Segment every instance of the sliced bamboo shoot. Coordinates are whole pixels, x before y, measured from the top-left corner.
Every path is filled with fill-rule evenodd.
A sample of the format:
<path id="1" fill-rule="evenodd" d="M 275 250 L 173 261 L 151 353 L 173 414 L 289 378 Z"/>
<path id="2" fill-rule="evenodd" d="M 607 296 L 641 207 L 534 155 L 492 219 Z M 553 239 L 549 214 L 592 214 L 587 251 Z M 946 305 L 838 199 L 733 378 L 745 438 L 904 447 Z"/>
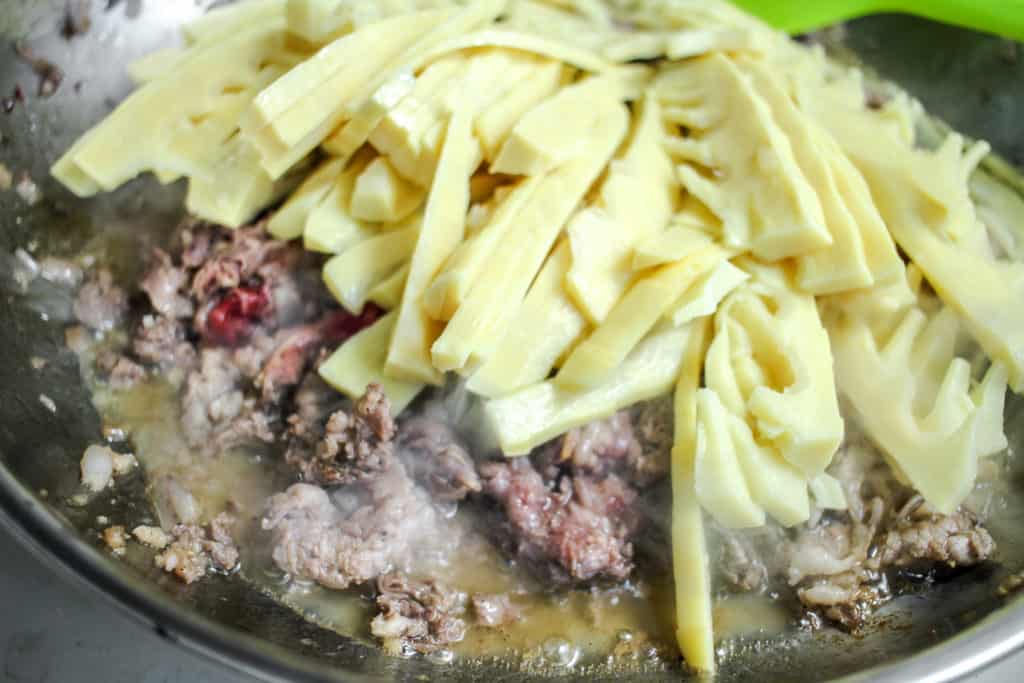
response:
<path id="1" fill-rule="evenodd" d="M 703 512 L 697 499 L 694 475 L 697 431 L 697 410 L 696 397 L 700 382 L 702 364 L 708 336 L 708 321 L 695 322 L 686 347 L 674 396 L 674 438 L 671 469 L 672 491 L 672 553 L 675 588 L 676 640 L 686 663 L 698 671 L 714 672 L 715 663 L 710 560 L 704 532 Z"/>
<path id="2" fill-rule="evenodd" d="M 375 382 L 381 385 L 390 402 L 393 415 L 398 416 L 423 388 L 424 384 L 393 379 L 384 372 L 384 363 L 389 341 L 394 331 L 398 315 L 394 312 L 383 317 L 345 342 L 320 366 L 318 373 L 330 385 L 354 400 L 363 395 L 368 384 Z"/>
<path id="3" fill-rule="evenodd" d="M 539 445 L 575 427 L 612 414 L 625 407 L 663 394 L 671 388 L 678 378 L 684 350 L 695 331 L 691 326 L 656 331 L 642 341 L 624 362 L 601 384 L 585 391 L 566 391 L 550 380 L 531 385 L 506 396 L 488 401 L 485 410 L 505 455 L 523 455 Z"/>
<path id="4" fill-rule="evenodd" d="M 356 244 L 330 259 L 324 266 L 323 279 L 331 294 L 350 312 L 357 314 L 363 309 L 368 293 L 372 287 L 382 282 L 402 264 L 407 261 L 412 252 L 420 226 L 421 216 L 414 216 L 407 221 L 407 226 L 383 233 Z"/>
<path id="5" fill-rule="evenodd" d="M 434 366 L 443 371 L 464 368 L 473 354 L 481 363 L 499 342 L 509 318 L 519 305 L 568 217 L 598 176 L 626 132 L 627 114 L 622 104 L 612 103 L 611 107 L 593 130 L 586 154 L 547 175 L 518 216 L 518 229 L 509 232 L 500 242 L 484 270 L 488 275 L 486 282 L 473 290 L 431 348 Z"/>
<path id="6" fill-rule="evenodd" d="M 396 329 L 389 346 L 386 367 L 390 375 L 420 382 L 440 384 L 443 376 L 431 363 L 430 348 L 440 332 L 438 323 L 430 319 L 422 307 L 423 293 L 445 261 L 463 238 L 469 201 L 469 180 L 479 160 L 479 147 L 472 135 L 470 111 L 459 109 L 452 115 L 435 178 L 428 197 L 421 231 L 411 260 L 410 269 L 399 311 Z"/>
<path id="7" fill-rule="evenodd" d="M 725 252 L 712 244 L 699 252 L 674 264 L 663 266 L 652 274 L 637 281 L 613 309 L 602 324 L 572 352 L 554 380 L 560 385 L 567 388 L 588 388 L 601 384 L 621 363 L 638 342 L 657 322 L 668 309 L 700 276 L 709 271 L 725 257 Z"/>
<path id="8" fill-rule="evenodd" d="M 499 396 L 547 378 L 556 361 L 581 337 L 586 327 L 586 320 L 562 288 L 562 281 L 572 261 L 568 244 L 563 241 L 548 258 L 511 323 L 506 334 L 491 356 L 472 376 L 466 388 L 474 394 L 491 397 Z M 543 330 L 543 334 L 537 334 L 537 330 Z"/>

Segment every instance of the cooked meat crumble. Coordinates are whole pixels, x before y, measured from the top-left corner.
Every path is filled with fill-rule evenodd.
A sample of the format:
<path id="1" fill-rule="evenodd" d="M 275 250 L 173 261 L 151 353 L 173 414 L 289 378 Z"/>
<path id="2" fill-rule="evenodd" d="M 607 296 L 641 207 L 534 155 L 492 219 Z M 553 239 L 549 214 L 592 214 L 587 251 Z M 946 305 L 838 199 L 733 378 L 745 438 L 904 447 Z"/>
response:
<path id="1" fill-rule="evenodd" d="M 759 591 L 767 585 L 769 579 L 767 568 L 748 535 L 741 533 L 732 533 L 722 537 L 720 568 L 723 577 L 729 586 L 741 592 Z"/>
<path id="2" fill-rule="evenodd" d="M 185 326 L 181 321 L 161 315 L 145 315 L 137 328 L 131 349 L 137 359 L 143 363 L 156 366 L 163 370 L 174 369 L 185 371 L 191 368 L 196 358 L 196 348 L 186 340 Z"/>
<path id="3" fill-rule="evenodd" d="M 465 635 L 466 626 L 462 616 L 465 612 L 466 594 L 450 589 L 433 580 L 416 581 L 400 573 L 392 573 L 380 577 L 377 581 L 378 594 L 376 602 L 379 611 L 370 624 L 371 633 L 381 640 L 386 651 L 393 654 L 403 654 L 410 649 L 420 652 L 431 652 L 445 646 L 462 640 Z"/>
<path id="4" fill-rule="evenodd" d="M 404 563 L 416 544 L 436 537 L 432 532 L 438 518 L 426 497 L 409 478 L 401 464 L 396 462 L 377 476 L 364 482 L 365 490 L 340 492 L 335 495 L 351 498 L 352 510 L 336 504 L 326 490 L 310 484 L 294 484 L 285 491 L 272 497 L 262 527 L 272 532 L 273 558 L 278 567 L 294 577 L 314 581 L 330 588 L 341 589 L 368 582 Z"/>
<path id="5" fill-rule="evenodd" d="M 395 433 L 395 425 L 390 413 L 390 405 L 379 385 L 371 384 L 366 393 L 356 404 L 351 414 L 341 410 L 334 412 L 327 420 L 323 434 L 310 454 L 309 449 L 300 447 L 288 449 L 287 457 L 289 462 L 299 469 L 305 480 L 327 486 L 350 484 L 378 475 L 391 464 L 393 453 L 393 440 Z"/>
<path id="6" fill-rule="evenodd" d="M 127 298 L 123 290 L 114 283 L 112 273 L 104 267 L 90 273 L 80 290 L 73 306 L 73 311 L 77 319 L 84 325 L 90 329 L 103 332 L 113 329 L 121 323 L 127 311 Z"/>
<path id="7" fill-rule="evenodd" d="M 123 555 L 127 549 L 125 529 L 123 525 L 114 525 L 103 530 L 102 537 L 104 542 L 114 555 Z"/>
<path id="8" fill-rule="evenodd" d="M 455 501 L 464 499 L 468 494 L 481 492 L 481 482 L 474 462 L 466 449 L 459 441 L 450 426 L 441 420 L 425 416 L 418 416 L 403 420 L 397 438 L 399 450 L 407 467 L 415 479 L 428 489 L 436 500 Z"/>
<path id="9" fill-rule="evenodd" d="M 190 278 L 187 270 L 174 265 L 170 256 L 163 249 L 155 248 L 152 253 L 151 266 L 140 282 L 140 288 L 146 293 L 153 308 L 160 315 L 170 319 L 189 318 L 194 314 L 194 304 L 185 293 Z"/>
<path id="10" fill-rule="evenodd" d="M 898 520 L 893 526 L 889 528 L 879 542 L 880 564 L 903 567 L 924 561 L 931 563 L 942 563 L 951 567 L 972 565 L 988 558 L 994 552 L 995 544 L 991 536 L 968 511 L 962 509 L 951 515 L 941 515 L 925 509 L 927 505 L 921 504 L 915 512 Z"/>
<path id="11" fill-rule="evenodd" d="M 599 419 L 574 429 L 538 450 L 545 467 L 568 465 L 575 472 L 601 477 L 610 472 L 616 473 L 631 484 L 642 488 L 651 485 L 667 475 L 672 441 L 672 407 L 670 399 L 665 398 L 636 405 L 633 409 L 621 411 L 606 419 Z"/>
<path id="12" fill-rule="evenodd" d="M 153 559 L 156 565 L 168 573 L 172 573 L 187 584 L 203 578 L 212 568 L 222 571 L 231 571 L 238 565 L 239 553 L 230 532 L 235 523 L 234 517 L 227 513 L 219 513 L 208 525 L 188 524 L 178 524 L 171 531 L 172 541 Z"/>
<path id="13" fill-rule="evenodd" d="M 637 519 L 630 508 L 637 493 L 613 473 L 598 481 L 586 474 L 566 475 L 546 481 L 527 458 L 518 458 L 508 462 L 485 463 L 480 469 L 484 493 L 498 503 L 506 519 L 499 534 L 513 555 L 547 578 L 562 583 L 586 582 L 596 579 L 625 580 L 633 570 L 633 551 L 631 537 L 637 526 Z"/>
<path id="14" fill-rule="evenodd" d="M 921 563 L 969 566 L 987 559 L 996 549 L 992 538 L 970 513 L 962 509 L 951 515 L 936 514 L 920 503 L 919 497 L 893 480 L 884 462 L 872 452 L 852 444 L 837 455 L 836 470 L 845 487 L 849 510 L 842 514 L 823 517 L 816 525 L 806 525 L 798 530 L 789 550 L 788 580 L 797 590 L 798 597 L 807 608 L 820 610 L 831 621 L 849 630 L 860 629 L 875 607 L 892 596 L 888 574 L 893 570 Z"/>

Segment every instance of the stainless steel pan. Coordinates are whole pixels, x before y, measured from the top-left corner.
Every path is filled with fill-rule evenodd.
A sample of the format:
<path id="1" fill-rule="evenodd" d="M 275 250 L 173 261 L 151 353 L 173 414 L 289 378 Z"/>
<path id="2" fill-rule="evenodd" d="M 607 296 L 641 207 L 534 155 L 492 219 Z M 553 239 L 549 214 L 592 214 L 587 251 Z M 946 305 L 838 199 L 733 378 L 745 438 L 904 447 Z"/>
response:
<path id="1" fill-rule="evenodd" d="M 140 478 L 118 489 L 117 495 L 79 508 L 67 502 L 77 483 L 78 461 L 86 444 L 99 440 L 100 425 L 71 353 L 62 349 L 62 319 L 68 301 L 39 281 L 24 292 L 13 279 L 13 249 L 32 245 L 37 254 L 90 252 L 117 261 L 123 278 L 134 277 L 139 243 L 159 239 L 180 215 L 181 188 L 141 179 L 107 197 L 89 201 L 76 200 L 47 177 L 47 167 L 76 136 L 103 115 L 130 87 L 123 67 L 130 59 L 176 39 L 177 26 L 206 8 L 192 0 L 95 0 L 89 4 L 90 27 L 84 34 L 66 37 L 64 12 L 75 0 L 8 0 L 0 6 L 0 107 L 12 110 L 0 115 L 0 159 L 17 181 L 26 173 L 42 189 L 42 200 L 31 206 L 13 190 L 0 191 L 0 523 L 15 530 L 35 553 L 108 596 L 137 617 L 141 626 L 264 678 L 287 680 L 409 679 L 438 676 L 459 680 L 519 680 L 527 677 L 499 665 L 438 669 L 423 660 L 396 660 L 306 622 L 238 578 L 217 578 L 184 588 L 144 563 L 114 560 L 99 547 L 97 515 L 129 524 L 147 505 Z M 860 639 L 830 632 L 796 635 L 781 642 L 745 641 L 731 647 L 720 680 L 818 680 L 851 676 L 852 680 L 943 681 L 964 676 L 1024 644 L 1024 605 L 998 591 L 1007 576 L 1024 568 L 1024 514 L 1011 505 L 998 532 L 1000 563 L 983 566 L 906 597 L 885 608 L 883 625 Z M 1005 41 L 899 17 L 882 17 L 851 24 L 843 43 L 860 57 L 919 96 L 930 110 L 968 134 L 987 138 L 1013 164 L 1024 166 L 1024 55 Z M 60 68 L 62 81 L 50 97 L 39 96 L 38 73 L 12 50 L 16 41 Z M 1024 445 L 1024 417 L 1019 400 L 1008 403 L 1009 437 L 1014 446 Z M 637 680 L 679 679 L 678 672 L 630 675 Z M 1024 490 L 1020 469 L 1011 466 L 1012 487 Z M 43 370 L 34 370 L 28 360 L 34 355 L 48 360 Z M 55 414 L 39 401 L 41 392 L 55 401 Z"/>

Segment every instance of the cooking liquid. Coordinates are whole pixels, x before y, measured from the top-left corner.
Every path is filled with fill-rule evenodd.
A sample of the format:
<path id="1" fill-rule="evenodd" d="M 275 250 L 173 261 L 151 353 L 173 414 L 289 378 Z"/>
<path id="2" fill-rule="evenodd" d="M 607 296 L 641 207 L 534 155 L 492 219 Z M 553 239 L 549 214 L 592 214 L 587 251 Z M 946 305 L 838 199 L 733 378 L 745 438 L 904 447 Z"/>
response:
<path id="1" fill-rule="evenodd" d="M 472 530 L 477 514 L 470 505 L 462 505 L 454 522 L 467 531 L 439 574 L 446 583 L 468 594 L 508 594 L 522 618 L 499 628 L 475 625 L 471 611 L 465 615 L 468 627 L 465 639 L 433 657 L 445 660 L 455 658 L 467 663 L 497 663 L 523 670 L 630 671 L 664 670 L 679 661 L 673 633 L 673 590 L 670 574 L 648 576 L 624 586 L 575 590 L 548 590 Z M 178 393 L 168 381 L 154 379 L 123 392 L 112 392 L 96 384 L 93 397 L 107 424 L 125 430 L 150 483 L 148 490 L 153 500 L 152 482 L 163 476 L 173 476 L 196 497 L 204 521 L 228 508 L 241 521 L 234 536 L 243 556 L 239 576 L 319 625 L 367 643 L 374 642 L 368 626 L 377 609 L 368 590 L 332 591 L 285 576 L 271 561 L 269 541 L 258 525 L 268 496 L 285 488 L 294 478 L 271 448 L 230 449 L 218 457 L 206 457 L 192 451 L 181 436 Z M 783 633 L 792 620 L 783 609 L 761 595 L 720 600 L 715 612 L 719 638 L 753 635 L 763 638 Z"/>

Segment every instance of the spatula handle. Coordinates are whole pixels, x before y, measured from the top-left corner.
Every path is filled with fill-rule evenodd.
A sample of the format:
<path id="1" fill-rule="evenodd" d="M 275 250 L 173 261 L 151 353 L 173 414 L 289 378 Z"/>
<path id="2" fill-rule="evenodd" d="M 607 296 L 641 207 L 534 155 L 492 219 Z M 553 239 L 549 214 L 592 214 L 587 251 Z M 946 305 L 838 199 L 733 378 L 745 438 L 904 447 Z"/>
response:
<path id="1" fill-rule="evenodd" d="M 795 2 L 791 0 L 732 0 L 735 4 L 768 22 L 775 27 L 791 33 L 801 33 L 821 28 L 828 25 L 865 15 L 882 12 L 899 12 L 913 14 L 950 24 L 962 26 L 1024 42 L 1024 0 L 815 0 L 811 2 Z"/>
<path id="2" fill-rule="evenodd" d="M 998 35 L 1020 41 L 1024 41 L 1024 0 L 896 0 L 891 9 L 918 15 L 942 22 L 961 26 Z"/>

